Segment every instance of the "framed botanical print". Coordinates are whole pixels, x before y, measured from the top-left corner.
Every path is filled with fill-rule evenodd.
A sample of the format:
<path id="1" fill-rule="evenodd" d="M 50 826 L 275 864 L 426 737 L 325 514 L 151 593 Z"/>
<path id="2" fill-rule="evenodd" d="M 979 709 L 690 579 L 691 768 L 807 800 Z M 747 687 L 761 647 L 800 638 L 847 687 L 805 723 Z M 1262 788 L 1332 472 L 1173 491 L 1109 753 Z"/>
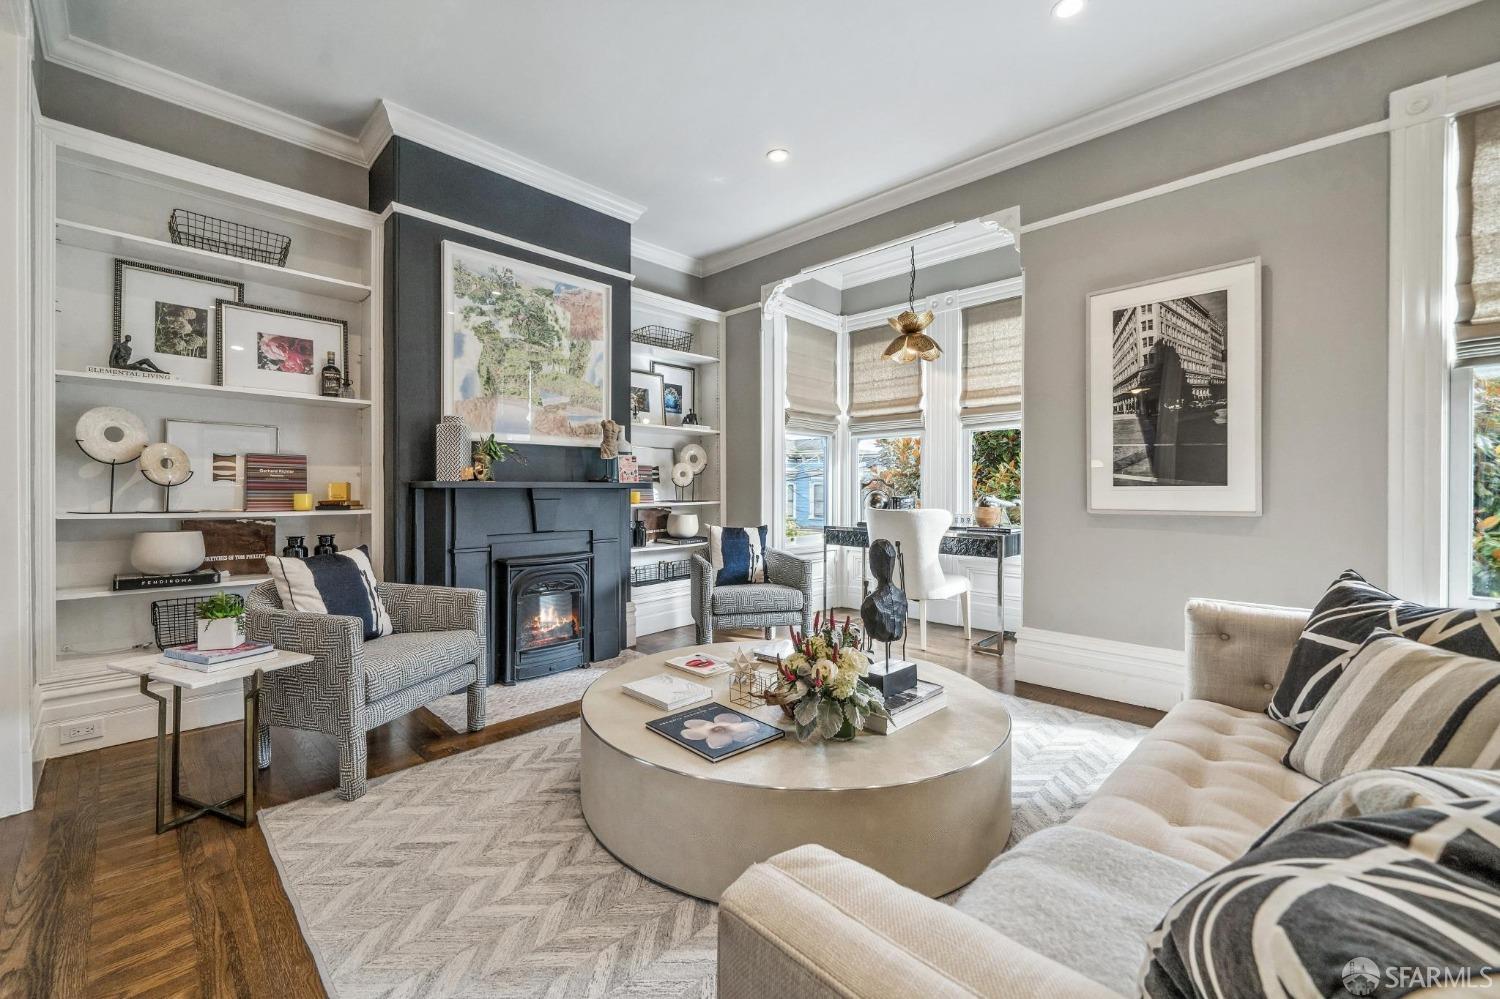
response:
<path id="1" fill-rule="evenodd" d="M 219 511 L 244 510 L 244 455 L 248 453 L 276 453 L 279 448 L 279 431 L 275 426 L 169 419 L 165 420 L 165 441 L 184 450 L 195 473 L 192 478 L 176 487 L 174 503 L 179 510 Z"/>
<path id="2" fill-rule="evenodd" d="M 680 426 L 685 415 L 694 411 L 696 403 L 696 369 L 653 360 L 651 367 L 652 372 L 661 375 L 663 380 L 662 408 L 666 425 Z"/>
<path id="3" fill-rule="evenodd" d="M 164 372 L 181 381 L 199 384 L 215 384 L 216 301 L 243 302 L 243 283 L 116 258 L 114 274 L 113 342 L 118 353 L 122 345 L 128 352 L 128 364 L 145 371 Z"/>
<path id="4" fill-rule="evenodd" d="M 446 240 L 442 245 L 443 331 L 440 349 L 444 413 L 460 416 L 472 437 L 494 435 L 498 440 L 515 443 L 597 447 L 603 440 L 603 421 L 609 417 L 611 390 L 611 290 L 609 285 Z"/>
<path id="5" fill-rule="evenodd" d="M 348 323 L 342 320 L 222 300 L 217 302 L 218 330 L 218 383 L 226 386 L 272 390 L 320 396 L 321 372 L 330 359 L 348 377 Z"/>
<path id="6" fill-rule="evenodd" d="M 651 371 L 632 370 L 630 390 L 630 418 L 632 424 L 664 425 L 663 395 L 664 391 L 664 380 L 662 375 Z"/>
<path id="7" fill-rule="evenodd" d="M 1088 295 L 1088 511 L 1095 513 L 1261 514 L 1261 354 L 1260 259 L 1255 258 Z"/>

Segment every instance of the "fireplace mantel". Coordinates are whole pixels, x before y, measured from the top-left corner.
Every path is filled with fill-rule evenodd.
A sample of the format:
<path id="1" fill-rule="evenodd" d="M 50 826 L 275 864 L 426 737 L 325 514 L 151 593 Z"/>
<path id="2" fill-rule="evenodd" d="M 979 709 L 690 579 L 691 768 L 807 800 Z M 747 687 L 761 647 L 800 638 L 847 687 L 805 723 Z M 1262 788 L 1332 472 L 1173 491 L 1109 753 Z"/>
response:
<path id="1" fill-rule="evenodd" d="M 413 582 L 483 589 L 488 595 L 488 655 L 491 683 L 500 678 L 495 675 L 497 624 L 505 620 L 495 582 L 496 566 L 513 559 L 581 553 L 593 555 L 593 585 L 589 608 L 594 660 L 612 659 L 623 649 L 625 608 L 629 595 L 629 490 L 639 484 L 577 481 L 441 482 L 420 481 L 411 483 L 412 542 L 411 559 Z"/>

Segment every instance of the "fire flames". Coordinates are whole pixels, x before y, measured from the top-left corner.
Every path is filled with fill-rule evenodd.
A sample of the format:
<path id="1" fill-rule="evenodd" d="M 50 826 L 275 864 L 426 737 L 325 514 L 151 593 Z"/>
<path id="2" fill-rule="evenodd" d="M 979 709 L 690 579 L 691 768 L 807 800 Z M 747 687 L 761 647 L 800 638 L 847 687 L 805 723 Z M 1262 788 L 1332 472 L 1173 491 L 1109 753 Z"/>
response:
<path id="1" fill-rule="evenodd" d="M 550 604 L 543 604 L 525 623 L 521 630 L 521 647 L 529 648 L 573 639 L 580 635 L 576 610 L 563 614 Z"/>

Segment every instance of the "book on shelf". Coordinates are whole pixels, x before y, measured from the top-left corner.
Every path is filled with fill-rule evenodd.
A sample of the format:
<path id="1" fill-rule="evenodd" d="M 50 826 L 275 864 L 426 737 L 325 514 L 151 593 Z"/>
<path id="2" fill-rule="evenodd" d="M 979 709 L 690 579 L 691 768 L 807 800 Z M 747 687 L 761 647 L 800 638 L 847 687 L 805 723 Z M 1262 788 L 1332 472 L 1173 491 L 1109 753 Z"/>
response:
<path id="1" fill-rule="evenodd" d="M 946 695 L 941 685 L 928 681 L 918 679 L 916 687 L 887 699 L 886 706 L 891 718 L 867 717 L 864 726 L 865 731 L 877 734 L 889 734 L 943 709 L 946 705 Z"/>
<path id="2" fill-rule="evenodd" d="M 716 702 L 675 713 L 646 723 L 647 728 L 709 762 L 718 762 L 785 737 L 784 730 L 766 723 L 743 711 Z"/>
<path id="3" fill-rule="evenodd" d="M 307 492 L 307 459 L 305 455 L 287 454 L 247 453 L 244 457 L 244 484 L 245 508 L 246 512 L 289 511 L 293 509 L 293 494 Z"/>
<path id="4" fill-rule="evenodd" d="M 733 669 L 730 663 L 722 659 L 704 654 L 691 654 L 669 658 L 665 662 L 666 666 L 688 674 L 709 677 L 729 672 Z"/>
<path id="5" fill-rule="evenodd" d="M 264 641 L 246 641 L 232 648 L 215 650 L 198 650 L 196 643 L 170 647 L 163 650 L 163 655 L 169 659 L 184 664 L 213 665 L 235 661 L 270 653 L 275 651 L 271 643 Z"/>
<path id="6" fill-rule="evenodd" d="M 623 684 L 620 689 L 627 695 L 659 709 L 673 711 L 706 700 L 713 695 L 712 689 L 687 679 L 664 673 Z"/>
<path id="7" fill-rule="evenodd" d="M 668 545 L 687 546 L 698 544 L 705 544 L 709 539 L 705 536 L 701 536 L 686 538 L 679 538 L 668 536 L 664 536 L 658 539 L 659 543 Z"/>
<path id="8" fill-rule="evenodd" d="M 232 668 L 258 664 L 276 660 L 279 654 L 277 650 L 273 649 L 266 652 L 244 658 L 209 664 L 202 664 L 163 656 L 157 661 L 163 665 L 209 674 Z"/>
<path id="9" fill-rule="evenodd" d="M 134 573 L 114 575 L 112 586 L 113 591 L 131 591 L 162 588 L 219 584 L 221 575 L 218 570 L 200 570 L 190 572 L 161 575 Z"/>

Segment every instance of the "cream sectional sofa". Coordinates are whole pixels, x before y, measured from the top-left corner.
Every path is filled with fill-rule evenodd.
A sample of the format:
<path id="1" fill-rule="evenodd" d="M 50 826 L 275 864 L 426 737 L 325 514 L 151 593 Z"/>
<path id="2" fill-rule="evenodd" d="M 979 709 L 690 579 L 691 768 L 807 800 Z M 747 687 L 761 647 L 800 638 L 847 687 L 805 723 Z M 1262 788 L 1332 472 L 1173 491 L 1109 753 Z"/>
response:
<path id="1" fill-rule="evenodd" d="M 1081 971 L 1007 937 L 1003 912 L 988 923 L 902 887 L 870 869 L 819 846 L 803 846 L 750 868 L 721 897 L 718 992 L 721 999 L 760 999 L 773 996 L 824 997 L 1041 997 L 1118 995 Z M 1067 825 L 1100 834 L 1175 861 L 1206 874 L 1239 857 L 1253 840 L 1317 785 L 1281 764 L 1293 734 L 1263 713 L 1310 613 L 1304 610 L 1196 599 L 1186 609 L 1187 682 L 1185 695 Z M 1076 927 L 1086 934 L 1098 915 L 1093 909 L 1076 913 Z M 997 873 L 1007 854 L 967 890 L 972 892 Z M 1140 930 L 1140 952 L 1143 957 L 1147 928 Z"/>

